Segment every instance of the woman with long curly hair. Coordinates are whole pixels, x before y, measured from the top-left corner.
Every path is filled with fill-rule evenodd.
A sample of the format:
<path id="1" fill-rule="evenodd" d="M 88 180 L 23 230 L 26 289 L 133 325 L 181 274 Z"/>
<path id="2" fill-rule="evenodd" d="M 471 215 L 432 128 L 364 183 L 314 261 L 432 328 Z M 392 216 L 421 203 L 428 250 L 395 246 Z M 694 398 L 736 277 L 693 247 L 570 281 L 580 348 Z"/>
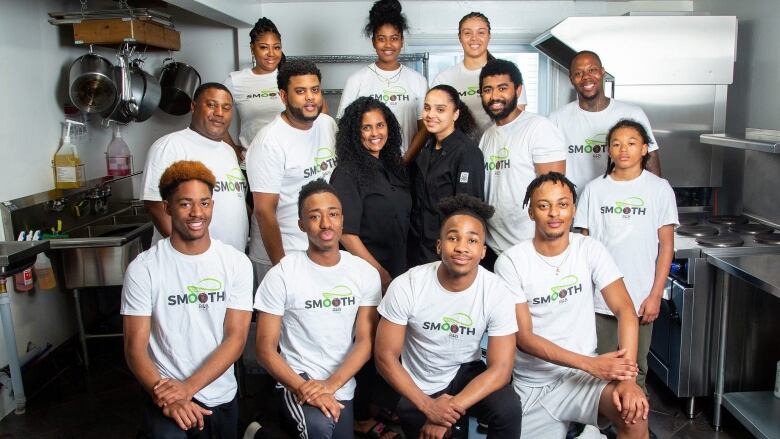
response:
<path id="1" fill-rule="evenodd" d="M 392 279 L 406 271 L 408 267 L 406 261 L 407 241 L 412 203 L 405 167 L 402 163 L 401 150 L 402 137 L 400 125 L 391 110 L 383 103 L 373 97 L 359 97 L 346 108 L 339 122 L 336 140 L 336 149 L 338 164 L 329 181 L 336 189 L 342 204 L 343 220 L 343 232 L 341 243 L 347 251 L 366 260 L 378 270 L 384 292 Z M 397 400 L 394 393 L 377 373 L 372 358 L 357 375 L 357 387 L 355 397 L 355 431 L 369 437 L 393 438 L 395 434 L 382 423 L 373 419 L 381 406 L 386 414 L 392 410 Z"/>
<path id="2" fill-rule="evenodd" d="M 403 153 L 415 154 L 424 141 L 424 128 L 421 121 L 422 102 L 428 87 L 426 78 L 416 71 L 401 64 L 399 60 L 404 40 L 404 32 L 408 31 L 408 25 L 398 0 L 378 0 L 373 5 L 369 13 L 369 20 L 364 30 L 366 36 L 370 38 L 377 55 L 377 60 L 354 73 L 347 79 L 342 94 L 337 118 L 341 117 L 347 106 L 360 96 L 374 97 L 387 105 L 396 117 L 401 127 L 402 138 L 401 149 Z"/>
<path id="3" fill-rule="evenodd" d="M 439 260 L 436 247 L 440 234 L 441 216 L 437 206 L 441 199 L 455 194 L 464 193 L 484 200 L 484 170 L 483 155 L 474 137 L 478 128 L 473 116 L 454 88 L 448 85 L 436 85 L 425 95 L 423 117 L 428 134 L 428 139 L 410 167 L 412 186 L 413 206 L 408 257 L 410 265 L 419 265 Z"/>

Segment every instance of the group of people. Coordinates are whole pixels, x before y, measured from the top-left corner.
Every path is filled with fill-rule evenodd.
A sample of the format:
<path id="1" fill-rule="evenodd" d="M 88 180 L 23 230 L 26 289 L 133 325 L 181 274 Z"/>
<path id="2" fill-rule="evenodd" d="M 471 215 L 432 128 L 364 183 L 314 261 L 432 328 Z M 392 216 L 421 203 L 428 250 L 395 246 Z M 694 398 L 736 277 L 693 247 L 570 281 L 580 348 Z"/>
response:
<path id="1" fill-rule="evenodd" d="M 294 438 L 396 437 L 421 438 L 465 437 L 467 416 L 476 416 L 491 438 L 564 438 L 571 422 L 602 429 L 612 423 L 621 438 L 648 438 L 648 405 L 644 384 L 650 338 L 672 258 L 677 213 L 672 188 L 660 176 L 656 141 L 641 108 L 605 97 L 601 59 L 591 51 L 578 52 L 570 64 L 570 78 L 579 98 L 545 117 L 525 111 L 522 74 L 515 64 L 489 54 L 490 23 L 482 13 L 470 12 L 458 24 L 464 60 L 436 77 L 430 90 L 424 77 L 398 63 L 407 26 L 398 0 L 378 0 L 372 7 L 366 29 L 378 58 L 348 78 L 336 120 L 326 114 L 319 69 L 312 62 L 283 59 L 280 32 L 268 18 L 260 18 L 250 34 L 255 67 L 232 73 L 224 83 L 204 83 L 194 94 L 190 127 L 160 138 L 148 151 L 142 196 L 156 228 L 153 245 L 129 265 L 122 294 L 126 361 L 147 394 L 142 429 L 150 437 L 237 437 L 238 409 L 233 365 L 242 354 L 254 312 L 257 324 L 255 347 L 259 364 L 274 378 L 282 427 Z M 228 132 L 235 109 L 241 118 L 237 141 Z"/>

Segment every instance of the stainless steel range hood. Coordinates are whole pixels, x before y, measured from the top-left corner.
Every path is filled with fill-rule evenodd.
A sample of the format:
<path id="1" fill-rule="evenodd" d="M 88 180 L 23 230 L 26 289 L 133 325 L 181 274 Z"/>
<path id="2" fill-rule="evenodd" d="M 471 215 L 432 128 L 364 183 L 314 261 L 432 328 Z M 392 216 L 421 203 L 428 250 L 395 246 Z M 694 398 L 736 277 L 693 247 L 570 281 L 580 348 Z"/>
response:
<path id="1" fill-rule="evenodd" d="M 591 50 L 599 54 L 605 68 L 614 78 L 612 95 L 617 99 L 639 105 L 647 113 L 660 147 L 664 175 L 674 187 L 697 187 L 720 186 L 722 170 L 722 149 L 700 143 L 699 135 L 723 132 L 725 127 L 727 87 L 733 82 L 733 70 L 736 53 L 737 19 L 733 16 L 613 16 L 609 17 L 569 17 L 536 38 L 531 44 L 566 71 L 575 53 L 581 50 Z M 566 92 L 572 91 L 567 85 Z"/>

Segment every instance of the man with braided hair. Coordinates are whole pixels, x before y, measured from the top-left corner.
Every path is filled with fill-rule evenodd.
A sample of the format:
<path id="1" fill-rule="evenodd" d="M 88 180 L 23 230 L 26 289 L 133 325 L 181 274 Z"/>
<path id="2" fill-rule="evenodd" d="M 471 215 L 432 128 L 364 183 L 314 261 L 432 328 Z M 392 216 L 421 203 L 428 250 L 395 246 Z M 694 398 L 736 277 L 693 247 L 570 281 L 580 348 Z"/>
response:
<path id="1" fill-rule="evenodd" d="M 493 208 L 474 197 L 464 194 L 442 199 L 439 205 L 443 220 L 437 246 L 441 260 L 416 267 L 393 280 L 378 310 L 381 316 L 376 338 L 375 356 L 377 368 L 387 381 L 401 396 L 397 410 L 406 438 L 442 438 L 455 426 L 465 429 L 465 415 L 475 415 L 489 425 L 488 439 L 518 438 L 520 434 L 521 412 L 520 398 L 512 391 L 509 384 L 514 352 L 514 335 L 517 330 L 511 293 L 499 278 L 479 265 L 486 252 L 485 238 L 487 221 L 493 213 Z M 481 360 L 480 340 L 488 334 L 487 367 Z"/>
<path id="2" fill-rule="evenodd" d="M 126 360 L 130 369 L 148 394 L 144 405 L 142 427 L 146 435 L 153 438 L 185 438 L 201 434 L 205 437 L 235 438 L 237 434 L 238 410 L 236 395 L 237 385 L 232 365 L 242 353 L 247 336 L 252 310 L 252 267 L 247 257 L 231 246 L 210 237 L 208 227 L 212 217 L 215 176 L 205 165 L 196 161 L 178 161 L 169 166 L 161 175 L 158 188 L 163 200 L 163 207 L 171 225 L 170 237 L 161 240 L 140 255 L 128 266 L 122 291 L 121 312 L 123 316 Z"/>

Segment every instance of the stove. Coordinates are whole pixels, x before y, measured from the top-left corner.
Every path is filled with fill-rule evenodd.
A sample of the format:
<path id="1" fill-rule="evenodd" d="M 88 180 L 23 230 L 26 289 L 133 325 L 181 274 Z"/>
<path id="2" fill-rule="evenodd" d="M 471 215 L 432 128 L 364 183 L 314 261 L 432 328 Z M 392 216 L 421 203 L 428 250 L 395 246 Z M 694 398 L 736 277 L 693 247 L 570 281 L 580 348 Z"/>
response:
<path id="1" fill-rule="evenodd" d="M 695 397 L 711 396 L 713 387 L 710 365 L 714 363 L 712 344 L 713 333 L 719 318 L 712 313 L 715 308 L 715 268 L 706 262 L 707 255 L 734 256 L 767 253 L 780 253 L 780 231 L 741 215 L 706 216 L 702 213 L 686 214 L 680 214 L 680 224 L 675 231 L 674 258 L 668 279 L 659 316 L 655 322 L 648 361 L 649 368 L 668 386 L 677 397 L 687 398 L 686 413 L 691 418 L 694 414 Z"/>

